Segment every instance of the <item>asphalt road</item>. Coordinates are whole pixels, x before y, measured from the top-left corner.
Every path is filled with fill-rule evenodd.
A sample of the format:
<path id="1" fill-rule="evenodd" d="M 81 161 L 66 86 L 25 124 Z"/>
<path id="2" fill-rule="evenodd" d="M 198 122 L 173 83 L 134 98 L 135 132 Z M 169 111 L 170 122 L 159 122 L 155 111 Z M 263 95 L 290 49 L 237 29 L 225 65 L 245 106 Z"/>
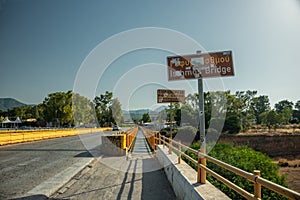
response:
<path id="1" fill-rule="evenodd" d="M 68 179 L 76 169 L 92 161 L 94 158 L 86 149 L 82 142 L 81 136 L 74 136 L 68 137 L 20 144 L 0 147 L 0 199 L 7 199 L 25 197 L 35 193 L 40 193 L 44 187 L 49 191 L 49 187 L 55 185 L 59 185 L 59 181 Z M 92 141 L 94 146 L 99 142 L 99 135 L 94 134 L 92 135 L 85 135 L 84 137 L 86 141 Z"/>

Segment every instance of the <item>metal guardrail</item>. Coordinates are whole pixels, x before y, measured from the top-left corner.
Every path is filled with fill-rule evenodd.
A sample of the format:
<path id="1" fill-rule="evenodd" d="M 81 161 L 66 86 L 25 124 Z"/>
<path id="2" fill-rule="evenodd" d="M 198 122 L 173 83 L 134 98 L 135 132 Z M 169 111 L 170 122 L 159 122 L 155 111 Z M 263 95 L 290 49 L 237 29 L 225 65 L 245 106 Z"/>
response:
<path id="1" fill-rule="evenodd" d="M 152 134 L 156 141 L 155 145 L 160 144 L 169 148 L 169 154 L 172 154 L 173 150 L 175 150 L 177 154 L 178 158 L 178 163 L 182 162 L 181 161 L 181 155 L 187 159 L 197 166 L 198 166 L 197 175 L 197 182 L 204 184 L 206 183 L 206 173 L 208 173 L 215 178 L 247 199 L 260 200 L 262 195 L 261 190 L 262 186 L 269 189 L 290 199 L 300 199 L 300 193 L 297 192 L 277 184 L 260 177 L 260 171 L 255 169 L 253 173 L 250 173 L 233 166 L 214 158 L 206 154 L 191 148 L 171 139 L 156 133 L 152 133 Z M 206 161 L 209 161 L 242 177 L 249 181 L 254 183 L 254 194 L 252 194 L 240 187 L 213 171 L 206 166 Z M 185 151 L 188 151 L 199 156 L 197 161 L 185 153 Z M 150 135 L 149 129 L 147 134 Z"/>

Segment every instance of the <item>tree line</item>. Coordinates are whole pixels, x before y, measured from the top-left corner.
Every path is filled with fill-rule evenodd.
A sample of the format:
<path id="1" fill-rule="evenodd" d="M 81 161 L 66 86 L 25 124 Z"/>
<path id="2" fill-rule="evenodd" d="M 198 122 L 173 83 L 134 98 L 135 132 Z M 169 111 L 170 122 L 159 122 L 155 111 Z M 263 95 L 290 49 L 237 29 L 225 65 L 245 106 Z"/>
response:
<path id="1" fill-rule="evenodd" d="M 282 124 L 296 124 L 300 122 L 300 99 L 295 103 L 288 100 L 284 100 L 277 102 L 272 110 L 270 104 L 269 97 L 265 95 L 258 96 L 256 91 L 238 91 L 232 95 L 230 91 L 220 92 L 204 92 L 205 119 L 205 124 L 207 128 L 212 123 L 218 124 L 219 121 L 224 123 L 223 131 L 230 133 L 237 133 L 241 131 L 246 131 L 254 125 L 262 125 L 266 126 L 270 129 L 275 128 Z M 113 124 L 120 124 L 122 120 L 122 113 L 121 104 L 117 98 L 113 98 L 113 93 L 108 91 L 96 97 L 92 100 L 70 91 L 65 92 L 57 92 L 49 94 L 39 105 L 16 107 L 7 111 L 0 111 L 1 121 L 6 117 L 19 117 L 23 119 L 33 118 L 37 119 L 37 126 L 42 126 L 43 122 L 51 122 L 53 126 L 110 126 Z M 194 94 L 188 94 L 186 98 L 186 103 L 182 104 L 175 104 L 160 113 L 158 118 L 162 120 L 166 118 L 170 121 L 172 115 L 172 121 L 176 121 L 177 125 L 182 125 L 187 124 L 197 128 L 199 123 L 198 98 L 198 93 Z M 145 122 L 151 121 L 148 113 L 141 119 Z"/>
<path id="2" fill-rule="evenodd" d="M 104 126 L 109 126 L 120 123 L 122 116 L 121 104 L 117 98 L 113 98 L 112 92 L 105 91 L 105 93 L 95 97 L 92 101 L 85 97 L 75 93 L 70 90 L 66 92 L 57 92 L 49 94 L 45 98 L 42 103 L 32 106 L 26 106 L 16 107 L 7 111 L 0 111 L 1 120 L 3 120 L 5 116 L 12 117 L 19 117 L 23 119 L 35 118 L 37 121 L 36 126 L 45 126 L 47 123 L 57 127 L 65 126 L 69 127 L 74 126 L 95 126 L 99 125 L 103 127 Z"/>
<path id="3" fill-rule="evenodd" d="M 291 101 L 287 100 L 283 100 L 276 103 L 273 109 L 271 107 L 269 97 L 265 95 L 258 96 L 256 91 L 249 91 L 237 91 L 235 94 L 231 94 L 230 91 L 220 92 L 205 92 L 204 95 L 205 121 L 205 126 L 208 127 L 210 123 L 224 122 L 223 132 L 236 133 L 249 130 L 254 125 L 262 125 L 268 127 L 269 129 L 276 128 L 281 125 L 292 124 L 296 124 L 300 122 L 300 99 L 295 104 Z M 177 125 L 182 125 L 187 124 L 198 128 L 199 120 L 199 116 L 198 93 L 190 94 L 186 97 L 186 101 L 183 105 L 176 104 L 168 107 L 164 112 L 160 113 L 160 119 L 167 112 L 167 118 L 170 122 L 171 113 L 172 111 L 172 120 L 176 121 Z"/>

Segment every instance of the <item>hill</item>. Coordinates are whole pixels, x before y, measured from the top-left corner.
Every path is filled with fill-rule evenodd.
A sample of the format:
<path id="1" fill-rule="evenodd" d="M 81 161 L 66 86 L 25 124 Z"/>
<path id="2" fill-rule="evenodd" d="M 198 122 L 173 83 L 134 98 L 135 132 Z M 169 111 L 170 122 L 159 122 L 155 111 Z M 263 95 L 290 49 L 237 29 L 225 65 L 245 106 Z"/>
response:
<path id="1" fill-rule="evenodd" d="M 0 98 L 0 110 L 4 111 L 8 111 L 6 110 L 11 109 L 15 107 L 25 106 L 26 104 L 23 103 L 18 101 L 19 100 L 16 100 L 12 98 Z"/>

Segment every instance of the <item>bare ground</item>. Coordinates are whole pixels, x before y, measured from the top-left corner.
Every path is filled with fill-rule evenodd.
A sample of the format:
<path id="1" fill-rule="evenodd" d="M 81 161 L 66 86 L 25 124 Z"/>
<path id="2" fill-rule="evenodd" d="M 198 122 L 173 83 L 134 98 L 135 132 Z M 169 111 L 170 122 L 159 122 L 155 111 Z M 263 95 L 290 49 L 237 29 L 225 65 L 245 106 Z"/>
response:
<path id="1" fill-rule="evenodd" d="M 292 160 L 280 159 L 275 162 L 278 163 L 283 167 L 280 167 L 279 172 L 282 176 L 283 173 L 286 177 L 286 179 L 289 188 L 298 192 L 300 192 L 300 160 Z"/>

